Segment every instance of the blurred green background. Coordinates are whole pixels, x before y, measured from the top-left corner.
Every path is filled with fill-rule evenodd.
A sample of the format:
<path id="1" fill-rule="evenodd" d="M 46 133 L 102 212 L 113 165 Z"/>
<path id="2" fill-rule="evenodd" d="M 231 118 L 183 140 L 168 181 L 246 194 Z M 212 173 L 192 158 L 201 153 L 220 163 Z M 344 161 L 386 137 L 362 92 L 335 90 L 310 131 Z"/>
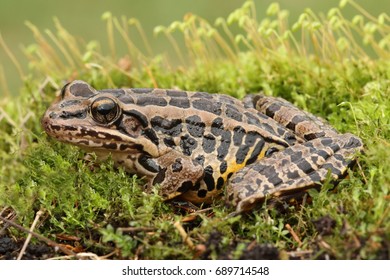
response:
<path id="1" fill-rule="evenodd" d="M 148 37 L 152 39 L 153 47 L 155 53 L 163 52 L 168 45 L 167 40 L 161 35 L 153 39 L 153 28 L 158 25 L 167 25 L 176 20 L 181 20 L 186 13 L 192 13 L 200 16 L 212 22 L 219 17 L 225 17 L 235 9 L 241 6 L 246 1 L 242 0 L 148 0 L 141 1 L 131 0 L 113 0 L 109 1 L 97 0 L 71 0 L 59 1 L 37 0 L 0 0 L 0 33 L 9 47 L 26 68 L 26 63 L 21 50 L 23 46 L 27 46 L 33 42 L 32 32 L 24 25 L 25 21 L 30 21 L 41 30 L 49 29 L 54 30 L 53 17 L 57 17 L 65 28 L 71 33 L 86 42 L 97 39 L 101 44 L 102 49 L 107 53 L 107 40 L 105 23 L 101 17 L 104 12 L 109 11 L 115 16 L 125 15 L 129 18 L 134 17 L 140 21 Z M 338 6 L 339 0 L 316 1 L 312 0 L 255 0 L 258 17 L 264 17 L 267 7 L 273 2 L 279 2 L 281 7 L 290 11 L 290 24 L 294 23 L 305 8 L 310 8 L 318 13 L 326 14 L 330 8 Z M 15 96 L 21 83 L 16 70 L 4 51 L 0 47 L 0 64 L 3 68 L 10 91 Z M 355 0 L 359 4 L 372 14 L 376 16 L 383 12 L 390 14 L 390 0 Z M 359 12 L 350 6 L 348 6 L 342 11 L 348 18 Z"/>

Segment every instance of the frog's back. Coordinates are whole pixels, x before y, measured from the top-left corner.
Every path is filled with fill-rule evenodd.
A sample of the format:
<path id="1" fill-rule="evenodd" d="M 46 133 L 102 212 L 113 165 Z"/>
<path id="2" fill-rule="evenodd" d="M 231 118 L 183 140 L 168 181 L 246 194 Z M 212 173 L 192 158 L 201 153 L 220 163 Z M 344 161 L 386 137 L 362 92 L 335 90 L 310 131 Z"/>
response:
<path id="1" fill-rule="evenodd" d="M 161 124 L 170 120 L 180 124 L 190 123 L 196 126 L 213 127 L 220 129 L 234 131 L 250 131 L 257 132 L 268 141 L 277 143 L 284 146 L 292 145 L 296 143 L 297 139 L 293 133 L 266 115 L 261 113 L 252 107 L 245 105 L 239 100 L 228 95 L 222 94 L 212 94 L 205 92 L 144 88 L 129 88 L 131 89 L 100 90 L 99 92 L 112 94 L 123 103 L 124 108 L 133 109 L 138 108 L 139 113 L 145 112 L 145 120 L 152 122 L 157 125 Z"/>

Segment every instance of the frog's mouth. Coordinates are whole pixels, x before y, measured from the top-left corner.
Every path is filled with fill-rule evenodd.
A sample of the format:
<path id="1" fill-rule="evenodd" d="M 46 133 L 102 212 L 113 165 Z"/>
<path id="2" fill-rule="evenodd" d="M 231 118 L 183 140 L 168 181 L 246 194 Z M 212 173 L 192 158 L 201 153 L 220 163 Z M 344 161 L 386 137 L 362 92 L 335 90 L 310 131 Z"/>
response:
<path id="1" fill-rule="evenodd" d="M 41 122 L 44 129 L 48 135 L 62 142 L 69 143 L 80 147 L 86 150 L 94 151 L 97 150 L 106 150 L 120 152 L 127 152 L 134 153 L 143 151 L 143 145 L 135 142 L 133 138 L 116 131 L 115 132 L 107 128 L 101 127 L 98 131 L 87 125 L 78 125 L 77 127 L 67 124 L 62 124 L 49 118 L 43 118 Z"/>

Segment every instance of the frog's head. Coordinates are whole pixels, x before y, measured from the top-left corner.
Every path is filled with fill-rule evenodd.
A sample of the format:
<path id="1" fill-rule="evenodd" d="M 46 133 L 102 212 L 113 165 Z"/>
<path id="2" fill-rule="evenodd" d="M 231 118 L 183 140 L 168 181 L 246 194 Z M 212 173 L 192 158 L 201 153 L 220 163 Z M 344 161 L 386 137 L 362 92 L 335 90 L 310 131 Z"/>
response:
<path id="1" fill-rule="evenodd" d="M 156 146 L 145 134 L 148 123 L 144 116 L 136 110 L 126 110 L 124 115 L 124 97 L 128 103 L 131 103 L 131 97 L 125 95 L 125 91 L 121 89 L 115 90 L 107 90 L 97 91 L 85 82 L 76 80 L 64 86 L 58 99 L 48 108 L 43 117 L 41 122 L 44 129 L 49 135 L 61 141 L 73 144 L 92 151 L 131 152 L 145 152 L 146 148 L 149 154 L 157 153 Z"/>

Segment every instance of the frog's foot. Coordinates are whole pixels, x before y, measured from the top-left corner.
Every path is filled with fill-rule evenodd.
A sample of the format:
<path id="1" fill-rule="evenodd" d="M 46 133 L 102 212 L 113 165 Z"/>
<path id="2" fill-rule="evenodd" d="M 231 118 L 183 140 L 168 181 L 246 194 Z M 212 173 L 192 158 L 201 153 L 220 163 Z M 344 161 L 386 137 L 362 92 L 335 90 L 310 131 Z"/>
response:
<path id="1" fill-rule="evenodd" d="M 362 148 L 362 143 L 359 138 L 351 134 L 345 134 L 332 137 L 324 137 L 290 147 L 283 151 L 274 154 L 270 157 L 246 167 L 242 169 L 231 178 L 227 188 L 227 198 L 228 203 L 236 207 L 236 213 L 244 212 L 251 209 L 257 204 L 265 200 L 266 197 L 271 199 L 277 197 L 283 198 L 293 193 L 298 193 L 312 187 L 321 185 L 330 175 L 332 179 L 336 180 L 341 178 L 346 174 L 347 170 L 354 162 L 354 157 Z"/>

